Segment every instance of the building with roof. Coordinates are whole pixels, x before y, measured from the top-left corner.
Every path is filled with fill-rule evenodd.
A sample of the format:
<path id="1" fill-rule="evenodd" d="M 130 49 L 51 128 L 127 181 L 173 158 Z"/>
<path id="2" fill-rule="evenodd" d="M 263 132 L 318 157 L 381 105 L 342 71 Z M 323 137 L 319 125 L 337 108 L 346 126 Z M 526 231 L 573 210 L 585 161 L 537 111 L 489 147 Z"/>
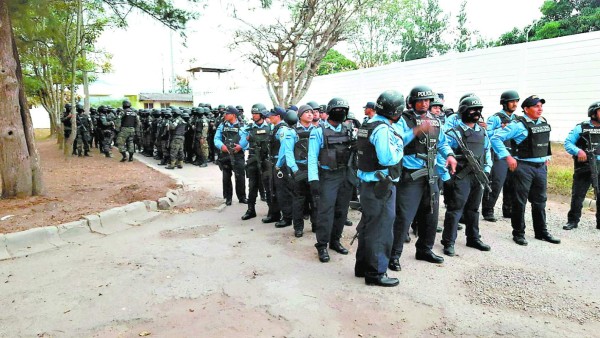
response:
<path id="1" fill-rule="evenodd" d="M 183 107 L 193 107 L 193 94 L 161 93 L 140 93 L 136 98 L 135 95 L 127 95 L 131 102 L 132 102 L 132 106 L 145 109 L 154 109 L 167 108 L 172 106 Z"/>

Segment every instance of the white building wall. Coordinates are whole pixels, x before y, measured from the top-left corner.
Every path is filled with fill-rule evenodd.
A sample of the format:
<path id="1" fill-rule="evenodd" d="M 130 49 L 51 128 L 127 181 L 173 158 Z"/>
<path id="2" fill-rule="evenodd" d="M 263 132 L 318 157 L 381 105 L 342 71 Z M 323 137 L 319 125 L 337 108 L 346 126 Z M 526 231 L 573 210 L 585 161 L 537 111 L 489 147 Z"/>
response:
<path id="1" fill-rule="evenodd" d="M 587 108 L 592 102 L 600 101 L 600 31 L 546 40 L 460 53 L 447 54 L 442 56 L 335 74 L 315 78 L 307 94 L 299 103 L 313 100 L 325 105 L 332 97 L 343 97 L 349 101 L 351 109 L 359 119 L 363 116 L 363 106 L 368 101 L 374 101 L 381 92 L 388 89 L 395 89 L 407 95 L 411 88 L 420 84 L 429 85 L 435 91 L 444 93 L 447 106 L 457 108 L 459 97 L 468 92 L 475 92 L 484 102 L 484 117 L 489 116 L 501 109 L 498 96 L 507 89 L 516 89 L 522 98 L 535 94 L 546 99 L 544 115 L 552 126 L 552 141 L 563 141 L 575 124 L 587 118 Z M 262 102 L 270 106 L 270 100 L 264 85 L 264 79 L 259 77 L 256 86 L 242 88 L 232 91 L 223 90 L 204 95 L 196 103 L 198 95 L 194 95 L 195 105 L 199 102 L 208 102 L 212 104 L 242 104 L 249 112 L 249 107 L 256 102 Z"/>

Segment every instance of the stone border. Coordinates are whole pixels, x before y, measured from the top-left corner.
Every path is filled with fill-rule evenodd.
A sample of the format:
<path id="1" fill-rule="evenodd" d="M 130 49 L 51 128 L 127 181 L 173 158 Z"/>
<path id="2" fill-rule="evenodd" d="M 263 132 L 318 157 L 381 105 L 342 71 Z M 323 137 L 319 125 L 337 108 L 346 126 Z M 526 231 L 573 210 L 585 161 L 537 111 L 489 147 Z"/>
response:
<path id="1" fill-rule="evenodd" d="M 0 234 L 0 260 L 4 260 L 21 257 L 61 247 L 68 244 L 85 242 L 89 240 L 102 237 L 134 227 L 153 220 L 161 215 L 159 210 L 168 210 L 177 205 L 184 188 L 174 190 L 169 190 L 165 196 L 153 201 L 148 200 L 135 202 L 122 206 L 103 211 L 99 213 L 85 216 L 80 220 L 53 226 L 40 227 L 14 233 Z"/>

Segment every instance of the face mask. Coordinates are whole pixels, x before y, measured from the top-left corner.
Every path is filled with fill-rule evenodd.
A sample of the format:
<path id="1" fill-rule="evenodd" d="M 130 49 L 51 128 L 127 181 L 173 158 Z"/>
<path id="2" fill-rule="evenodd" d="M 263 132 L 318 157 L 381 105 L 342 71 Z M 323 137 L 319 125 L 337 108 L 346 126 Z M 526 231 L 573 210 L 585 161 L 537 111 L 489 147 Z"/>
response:
<path id="1" fill-rule="evenodd" d="M 462 114 L 461 119 L 464 123 L 474 123 L 478 122 L 481 117 L 481 110 L 477 109 L 478 110 L 470 110 L 468 111 L 464 114 Z"/>
<path id="2" fill-rule="evenodd" d="M 345 121 L 346 119 L 346 114 L 345 110 L 339 109 L 333 109 L 329 114 L 328 119 L 329 119 L 335 122 L 341 123 Z"/>

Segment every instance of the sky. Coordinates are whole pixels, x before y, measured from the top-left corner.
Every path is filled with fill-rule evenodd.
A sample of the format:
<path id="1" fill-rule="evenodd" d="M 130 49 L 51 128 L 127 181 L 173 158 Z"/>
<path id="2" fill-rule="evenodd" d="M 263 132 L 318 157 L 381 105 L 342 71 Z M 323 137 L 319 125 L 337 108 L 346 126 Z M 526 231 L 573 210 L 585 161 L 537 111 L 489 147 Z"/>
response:
<path id="1" fill-rule="evenodd" d="M 167 92 L 171 86 L 171 74 L 187 76 L 186 70 L 198 66 L 214 66 L 234 68 L 236 79 L 240 84 L 252 81 L 262 81 L 262 77 L 254 65 L 245 60 L 244 56 L 227 48 L 233 39 L 233 31 L 242 24 L 231 17 L 232 8 L 224 1 L 207 1 L 210 5 L 190 5 L 189 9 L 202 13 L 199 19 L 190 22 L 186 31 L 187 37 L 185 45 L 182 38 L 159 23 L 141 14 L 133 12 L 128 18 L 129 28 L 107 30 L 101 36 L 96 46 L 112 55 L 112 73 L 100 75 L 98 81 L 92 85 L 90 90 L 92 94 L 111 94 L 116 97 L 126 94 L 137 94 L 141 92 L 162 92 L 164 88 Z M 470 0 L 467 6 L 469 28 L 479 31 L 484 38 L 494 39 L 515 27 L 523 27 L 540 18 L 541 14 L 539 10 L 544 0 Z M 249 11 L 242 9 L 238 12 L 240 16 L 251 23 L 266 22 L 284 13 L 279 8 L 268 10 L 258 10 Z M 458 14 L 461 0 L 440 0 L 440 5 L 450 16 L 451 23 L 457 21 L 453 18 Z M 336 47 L 348 57 L 352 58 L 351 54 L 344 52 L 344 45 Z"/>

